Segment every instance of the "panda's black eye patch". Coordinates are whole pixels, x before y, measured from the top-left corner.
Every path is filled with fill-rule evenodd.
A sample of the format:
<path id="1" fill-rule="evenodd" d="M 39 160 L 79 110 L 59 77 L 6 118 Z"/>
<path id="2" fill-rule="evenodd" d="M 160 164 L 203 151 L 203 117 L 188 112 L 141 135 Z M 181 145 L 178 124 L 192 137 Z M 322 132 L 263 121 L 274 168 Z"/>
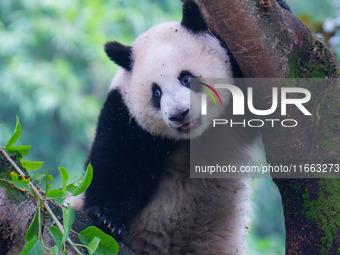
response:
<path id="1" fill-rule="evenodd" d="M 190 88 L 191 83 L 191 79 L 196 77 L 194 76 L 188 71 L 182 71 L 179 76 L 178 79 L 181 83 L 184 86 L 188 88 Z"/>
<path id="2" fill-rule="evenodd" d="M 161 107 L 160 105 L 161 101 L 162 91 L 160 87 L 155 83 L 153 83 L 152 88 L 152 103 L 155 108 L 160 109 Z"/>

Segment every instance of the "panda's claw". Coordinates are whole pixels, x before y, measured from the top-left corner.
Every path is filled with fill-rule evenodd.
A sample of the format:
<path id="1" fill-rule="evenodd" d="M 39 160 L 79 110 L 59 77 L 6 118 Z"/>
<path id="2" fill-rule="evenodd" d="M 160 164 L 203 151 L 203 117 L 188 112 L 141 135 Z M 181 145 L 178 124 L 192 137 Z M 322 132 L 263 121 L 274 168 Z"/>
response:
<path id="1" fill-rule="evenodd" d="M 124 242 L 126 238 L 127 233 L 126 228 L 123 224 L 114 224 L 110 232 L 113 237 L 118 241 L 120 241 Z"/>
<path id="2" fill-rule="evenodd" d="M 127 229 L 122 221 L 120 217 L 115 217 L 107 212 L 107 209 L 96 206 L 95 206 L 91 208 L 90 208 L 86 211 L 87 213 L 93 221 L 95 225 L 101 229 L 108 234 L 112 235 L 117 241 L 124 241 L 126 237 L 127 233 Z"/>
<path id="3" fill-rule="evenodd" d="M 111 219 L 108 219 L 106 223 L 106 226 L 110 231 L 112 228 L 113 223 Z"/>

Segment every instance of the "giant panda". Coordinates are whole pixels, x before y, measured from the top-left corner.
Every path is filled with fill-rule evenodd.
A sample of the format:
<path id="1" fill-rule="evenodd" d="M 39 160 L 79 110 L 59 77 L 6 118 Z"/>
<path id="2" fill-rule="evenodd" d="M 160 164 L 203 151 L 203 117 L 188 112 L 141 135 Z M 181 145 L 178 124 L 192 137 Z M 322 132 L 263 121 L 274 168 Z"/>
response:
<path id="1" fill-rule="evenodd" d="M 210 107 L 209 114 L 203 120 L 199 109 L 190 108 L 191 80 L 196 77 L 211 78 L 231 78 L 240 76 L 240 72 L 231 55 L 210 32 L 198 6 L 192 1 L 186 1 L 183 7 L 182 22 L 168 22 L 154 26 L 137 38 L 132 46 L 125 46 L 117 42 L 108 42 L 105 46 L 105 51 L 109 58 L 120 66 L 112 81 L 108 95 L 99 117 L 94 141 L 86 163 L 91 163 L 94 170 L 93 181 L 83 196 L 73 201 L 72 206 L 85 212 L 96 225 L 139 254 L 219 254 L 245 254 L 245 239 L 248 223 L 247 214 L 249 207 L 248 200 L 250 196 L 249 179 L 191 179 L 189 174 L 190 140 L 204 136 L 211 125 L 211 120 L 223 114 L 219 108 Z M 254 140 L 255 134 L 246 134 L 240 129 L 230 129 L 231 133 L 223 138 L 228 145 L 227 159 L 232 164 L 248 164 L 250 157 L 248 147 Z M 230 95 L 227 90 L 218 92 L 224 103 L 230 102 Z"/>

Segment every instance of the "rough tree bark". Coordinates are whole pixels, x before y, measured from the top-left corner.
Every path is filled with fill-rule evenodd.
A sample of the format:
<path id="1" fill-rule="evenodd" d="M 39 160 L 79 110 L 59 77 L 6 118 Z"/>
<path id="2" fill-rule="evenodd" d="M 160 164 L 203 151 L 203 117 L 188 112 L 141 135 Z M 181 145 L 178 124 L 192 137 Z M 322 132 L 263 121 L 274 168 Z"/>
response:
<path id="1" fill-rule="evenodd" d="M 282 78 L 286 77 L 317 78 L 331 78 L 339 76 L 339 64 L 334 55 L 321 40 L 290 12 L 281 8 L 274 0 L 244 0 L 240 1 L 228 0 L 211 1 L 205 0 L 197 0 L 203 11 L 208 21 L 210 29 L 228 46 L 245 76 L 252 78 Z M 340 254 L 340 179 L 274 179 L 281 193 L 284 209 L 286 232 L 286 254 Z M 296 110 L 290 109 L 287 114 L 290 118 L 299 120 L 299 127 L 291 129 L 279 129 L 263 130 L 262 135 L 267 155 L 268 164 L 277 165 L 294 163 L 298 164 L 311 163 L 340 163 L 340 91 L 339 82 L 324 82 L 325 85 L 307 87 L 313 96 L 308 106 L 313 114 L 312 120 L 304 117 Z M 270 103 L 267 99 L 268 86 L 254 88 L 262 100 L 262 105 Z"/>
<path id="2" fill-rule="evenodd" d="M 16 255 L 20 253 L 23 248 L 25 243 L 24 238 L 27 230 L 33 218 L 36 208 L 36 204 L 28 193 L 20 191 L 11 186 L 8 182 L 0 180 L 0 207 L 1 205 L 0 214 L 0 253 L 5 255 Z M 53 225 L 53 221 L 47 214 L 43 214 L 44 221 L 43 224 L 42 237 L 46 246 L 50 248 L 55 244 L 49 233 L 48 227 Z M 0 152 L 0 179 L 11 180 L 10 173 L 15 170 Z M 73 230 L 78 231 L 89 226 L 89 222 L 81 214 L 77 213 L 77 220 Z M 50 203 L 52 209 L 56 216 L 60 219 L 62 215 L 61 209 L 56 204 Z M 76 254 L 70 247 L 68 254 Z M 76 236 L 71 234 L 74 241 Z"/>
<path id="3" fill-rule="evenodd" d="M 0 180 L 0 254 L 7 255 L 18 255 L 23 248 L 25 243 L 24 238 L 27 230 L 33 218 L 35 212 L 36 204 L 28 193 L 20 191 L 11 186 L 8 182 Z M 42 215 L 44 220 L 43 222 L 42 237 L 44 241 L 44 245 L 49 248 L 55 245 L 55 244 L 49 233 L 48 228 L 50 226 L 55 225 L 51 217 L 46 213 Z M 72 228 L 72 230 L 78 233 L 91 225 L 92 225 L 88 218 L 80 212 L 76 212 L 76 218 Z M 0 179 L 10 180 L 10 172 L 16 171 L 0 152 Z M 60 206 L 54 203 L 49 203 L 52 210 L 60 221 L 62 222 L 62 212 Z M 134 253 L 120 243 L 120 250 L 119 255 L 133 255 Z M 81 243 L 75 234 L 71 232 L 70 235 L 71 240 L 76 243 Z M 68 250 L 67 254 L 71 255 L 78 254 L 69 246 L 67 246 Z M 80 247 L 78 247 L 84 255 L 86 252 Z M 20 166 L 19 162 L 16 163 Z M 13 159 L 15 161 L 15 155 Z"/>

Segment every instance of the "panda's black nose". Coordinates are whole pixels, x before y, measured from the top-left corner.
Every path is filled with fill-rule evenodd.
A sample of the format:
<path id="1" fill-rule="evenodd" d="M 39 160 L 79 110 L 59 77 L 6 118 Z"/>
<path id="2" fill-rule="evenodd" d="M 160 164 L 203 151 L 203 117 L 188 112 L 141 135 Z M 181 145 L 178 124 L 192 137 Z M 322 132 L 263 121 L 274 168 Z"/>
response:
<path id="1" fill-rule="evenodd" d="M 188 109 L 183 112 L 177 113 L 169 117 L 169 120 L 175 122 L 179 122 L 184 120 L 185 118 L 189 113 L 189 109 Z"/>

